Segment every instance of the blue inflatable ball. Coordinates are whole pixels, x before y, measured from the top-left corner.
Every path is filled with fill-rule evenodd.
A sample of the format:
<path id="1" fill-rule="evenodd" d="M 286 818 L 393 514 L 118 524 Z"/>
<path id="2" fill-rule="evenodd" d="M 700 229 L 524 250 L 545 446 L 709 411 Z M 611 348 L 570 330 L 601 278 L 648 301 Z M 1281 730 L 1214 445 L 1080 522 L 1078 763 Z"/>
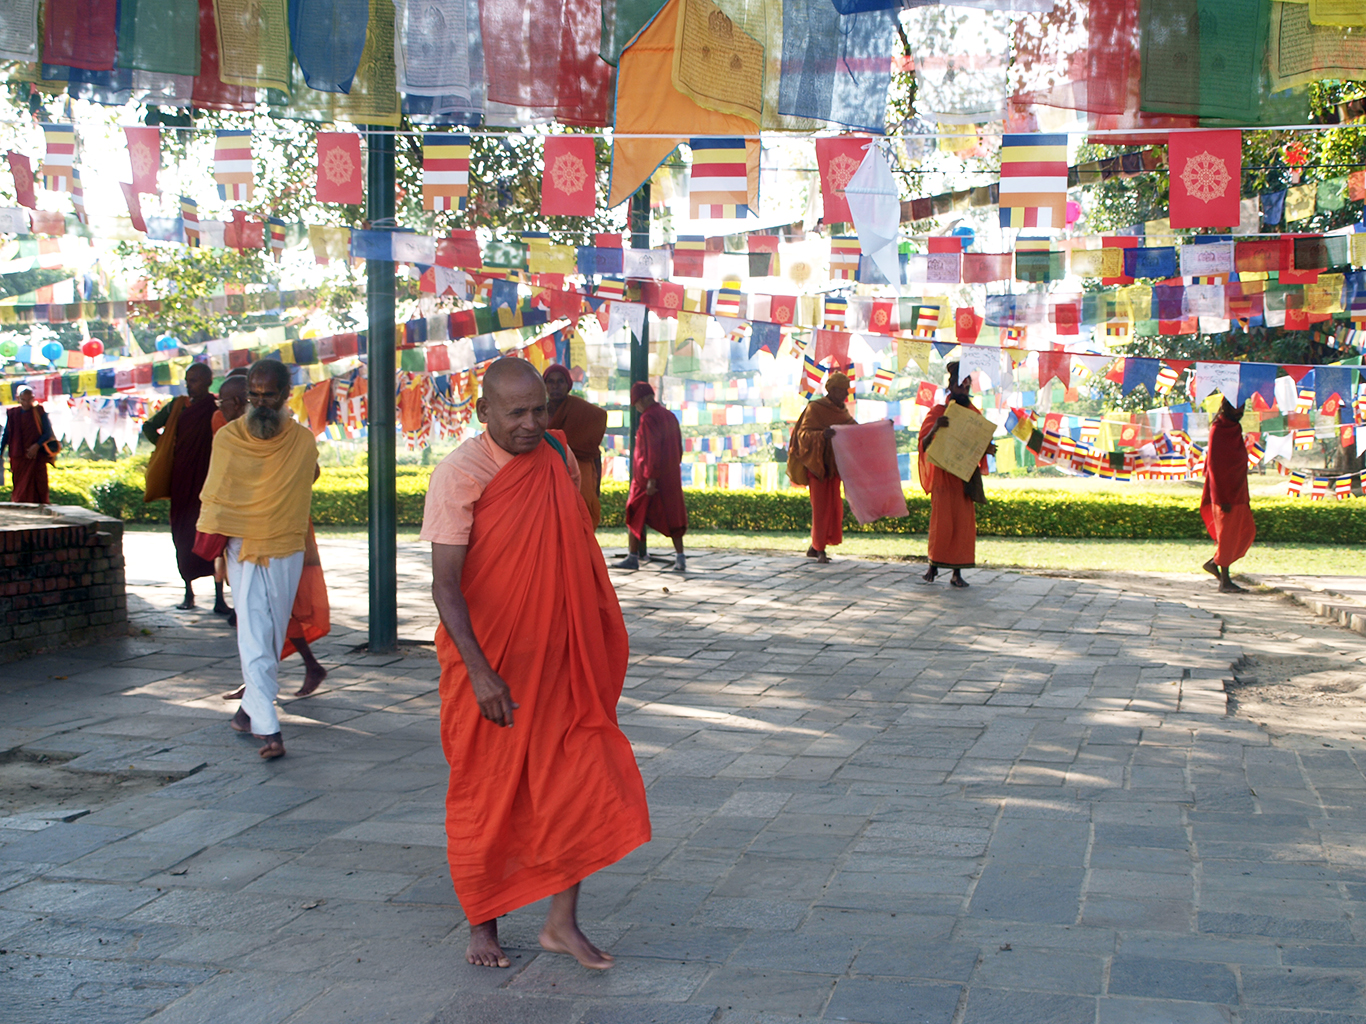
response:
<path id="1" fill-rule="evenodd" d="M 63 352 L 63 347 L 59 342 L 51 341 L 43 345 L 41 352 L 45 359 L 50 362 L 56 362 L 61 356 Z"/>

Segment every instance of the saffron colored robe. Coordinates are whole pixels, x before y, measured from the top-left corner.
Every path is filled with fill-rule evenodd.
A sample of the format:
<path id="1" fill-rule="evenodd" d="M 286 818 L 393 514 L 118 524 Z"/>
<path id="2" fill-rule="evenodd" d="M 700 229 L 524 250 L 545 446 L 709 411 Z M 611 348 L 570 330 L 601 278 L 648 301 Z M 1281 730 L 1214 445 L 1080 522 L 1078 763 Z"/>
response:
<path id="1" fill-rule="evenodd" d="M 808 486 L 812 510 L 812 548 L 823 552 L 828 546 L 841 544 L 844 509 L 840 479 L 837 470 L 832 446 L 823 434 L 828 427 L 856 422 L 844 406 L 838 405 L 827 397 L 820 397 L 810 402 L 798 417 L 789 440 L 788 475 L 795 484 Z"/>
<path id="2" fill-rule="evenodd" d="M 1216 566 L 1227 567 L 1245 555 L 1255 541 L 1256 529 L 1251 511 L 1248 483 L 1248 458 L 1240 424 L 1218 415 L 1211 424 L 1200 512 L 1210 537 L 1217 544 L 1213 560 Z M 1223 512 L 1222 505 L 1232 506 L 1228 512 Z"/>
<path id="3" fill-rule="evenodd" d="M 607 412 L 580 397 L 572 394 L 567 396 L 550 420 L 548 429 L 561 431 L 565 436 L 580 469 L 580 489 L 595 527 L 601 523 L 600 487 L 602 469 L 601 444 L 607 425 Z"/>
<path id="4" fill-rule="evenodd" d="M 477 501 L 461 583 L 475 636 L 494 671 L 508 684 L 518 708 L 511 729 L 482 718 L 462 657 L 442 625 L 435 634 L 441 666 L 441 736 L 451 773 L 447 802 L 448 859 L 455 889 L 468 920 L 479 924 L 572 886 L 650 839 L 650 826 L 644 786 L 629 742 L 618 726 L 616 712 L 627 667 L 628 639 L 620 608 L 583 502 L 560 453 L 548 442 L 500 467 Z"/>
<path id="5" fill-rule="evenodd" d="M 975 544 L 976 534 L 975 503 L 966 495 L 964 481 L 934 465 L 926 456 L 927 439 L 939 418 L 945 414 L 946 405 L 940 404 L 931 408 L 921 425 L 918 462 L 920 483 L 931 499 L 931 509 L 928 542 L 928 556 L 931 566 L 952 569 L 972 568 L 975 564 Z M 985 456 L 979 466 L 984 474 L 987 468 Z"/>
<path id="6" fill-rule="evenodd" d="M 48 463 L 44 452 L 40 450 L 33 459 L 28 457 L 27 450 L 32 444 L 40 444 L 52 437 L 53 432 L 45 410 L 36 402 L 29 411 L 19 406 L 11 407 L 7 412 L 1 447 L 7 447 L 10 463 L 12 490 L 11 502 L 20 503 L 49 504 Z"/>
<path id="7" fill-rule="evenodd" d="M 301 638 L 310 645 L 330 632 L 330 606 L 313 524 L 310 518 L 305 541 L 303 565 L 286 632 L 286 638 Z M 287 639 L 282 649 L 281 660 L 298 650 L 291 639 Z"/>
<path id="8" fill-rule="evenodd" d="M 688 520 L 681 486 L 682 437 L 677 418 L 657 402 L 640 415 L 632 455 L 633 473 L 625 509 L 626 526 L 634 537 L 643 537 L 647 527 L 669 536 L 681 535 L 686 532 Z M 647 480 L 657 481 L 657 491 L 652 496 L 646 493 Z"/>

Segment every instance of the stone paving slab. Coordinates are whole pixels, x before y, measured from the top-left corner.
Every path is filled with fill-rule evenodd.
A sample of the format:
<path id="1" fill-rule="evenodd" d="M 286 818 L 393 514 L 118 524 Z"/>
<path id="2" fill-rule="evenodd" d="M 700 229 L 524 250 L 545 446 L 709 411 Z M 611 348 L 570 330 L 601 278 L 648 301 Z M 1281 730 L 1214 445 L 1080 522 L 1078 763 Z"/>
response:
<path id="1" fill-rule="evenodd" d="M 442 819 L 446 775 L 435 724 L 437 663 L 425 646 L 378 658 L 363 652 L 365 557 L 360 543 L 323 542 L 337 630 L 316 647 L 332 673 L 315 698 L 281 700 L 289 757 L 266 765 L 225 725 L 237 669 L 230 633 L 212 613 L 167 611 L 179 596 L 165 536 L 130 533 L 140 581 L 129 601 L 137 636 L 21 662 L 0 688 L 0 749 L 76 759 L 60 770 L 136 772 L 149 762 L 165 766 L 161 788 L 67 813 L 35 806 L 0 820 L 0 996 L 5 1021 L 346 1021 L 785 1024 L 817 1018 L 874 1024 L 999 1022 L 1349 1024 L 1366 1021 L 1366 947 L 1356 909 L 1366 897 L 1366 767 L 1358 749 L 1275 742 L 1254 724 L 1228 715 L 1224 686 L 1243 653 L 1204 610 L 1104 583 L 973 570 L 968 591 L 922 586 L 907 566 L 842 561 L 823 567 L 792 559 L 696 552 L 686 575 L 652 569 L 614 575 L 632 635 L 631 670 L 619 711 L 648 787 L 655 839 L 586 883 L 580 911 L 589 934 L 618 953 L 618 967 L 600 976 L 535 946 L 542 905 L 521 909 L 500 922 L 514 967 L 496 972 L 463 963 L 465 928 L 446 873 Z M 422 548 L 401 544 L 403 638 L 427 640 L 433 625 Z M 287 662 L 285 693 L 302 671 Z"/>

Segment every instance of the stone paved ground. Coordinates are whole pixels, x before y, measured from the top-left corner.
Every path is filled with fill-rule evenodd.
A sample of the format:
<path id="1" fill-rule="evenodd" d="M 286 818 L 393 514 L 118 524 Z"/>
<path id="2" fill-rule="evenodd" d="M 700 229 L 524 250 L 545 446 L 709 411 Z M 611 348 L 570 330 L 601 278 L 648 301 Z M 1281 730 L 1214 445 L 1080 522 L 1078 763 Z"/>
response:
<path id="1" fill-rule="evenodd" d="M 24 808 L 0 821 L 0 1015 L 6 1022 L 506 1022 L 510 1024 L 794 1024 L 814 1017 L 880 1024 L 1140 1024 L 1363 1024 L 1366 951 L 1356 910 L 1366 898 L 1366 754 L 1337 740 L 1278 738 L 1226 712 L 1225 683 L 1243 654 L 1212 613 L 1178 602 L 1174 584 L 1129 591 L 1111 583 L 976 570 L 969 591 L 920 586 L 907 566 L 697 553 L 688 573 L 615 574 L 631 630 L 634 656 L 620 712 L 648 785 L 656 839 L 585 885 L 585 930 L 619 955 L 616 969 L 596 975 L 534 946 L 540 906 L 513 913 L 501 925 L 515 965 L 500 973 L 463 964 L 464 925 L 443 865 L 444 765 L 437 740 L 436 660 L 423 648 L 388 657 L 363 654 L 364 550 L 358 543 L 323 545 L 340 627 L 318 648 L 333 672 L 319 696 L 285 704 L 287 759 L 265 765 L 226 725 L 228 706 L 215 697 L 238 680 L 232 636 L 211 614 L 163 612 L 178 599 L 165 536 L 130 534 L 128 552 L 139 636 L 6 666 L 0 686 L 0 748 L 15 757 L 73 758 L 62 771 L 130 773 L 130 796 L 83 808 L 43 806 L 43 791 L 2 794 Z M 404 636 L 421 636 L 432 624 L 421 548 L 402 546 Z"/>

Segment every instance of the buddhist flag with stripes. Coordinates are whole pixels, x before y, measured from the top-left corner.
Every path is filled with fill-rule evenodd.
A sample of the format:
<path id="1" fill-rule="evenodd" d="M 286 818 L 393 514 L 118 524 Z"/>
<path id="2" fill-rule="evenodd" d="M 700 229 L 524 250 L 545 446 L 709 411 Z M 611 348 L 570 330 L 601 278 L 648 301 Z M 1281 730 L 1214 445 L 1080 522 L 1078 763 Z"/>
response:
<path id="1" fill-rule="evenodd" d="M 251 144 L 251 132 L 247 130 L 219 130 L 216 134 L 214 178 L 217 183 L 220 199 L 227 201 L 251 201 L 254 183 L 254 171 Z"/>
<path id="2" fill-rule="evenodd" d="M 281 218 L 271 217 L 267 220 L 269 248 L 276 262 L 280 260 L 282 252 L 285 247 L 286 238 L 285 223 Z"/>
<path id="3" fill-rule="evenodd" d="M 885 397 L 890 393 L 890 389 L 895 377 L 895 373 L 892 369 L 883 367 L 878 369 L 875 373 L 872 388 L 873 394 Z"/>
<path id="4" fill-rule="evenodd" d="M 44 188 L 53 191 L 71 191 L 73 181 L 75 146 L 75 131 L 73 125 L 42 124 L 46 140 L 46 153 L 39 172 Z"/>
<path id="5" fill-rule="evenodd" d="M 824 329 L 843 330 L 846 325 L 846 317 L 848 302 L 847 298 L 843 296 L 828 296 L 824 299 L 822 325 Z"/>
<path id="6" fill-rule="evenodd" d="M 199 220 L 197 212 L 197 200 L 183 194 L 180 198 L 181 215 L 186 246 L 199 247 L 201 243 L 200 239 Z"/>
<path id="7" fill-rule="evenodd" d="M 824 374 L 811 353 L 806 353 L 803 359 L 803 371 L 800 388 L 800 392 L 807 397 L 817 393 L 820 389 Z"/>
<path id="8" fill-rule="evenodd" d="M 72 181 L 71 196 L 75 215 L 79 223 L 88 225 L 88 218 L 85 205 L 83 190 L 79 168 L 72 167 Z"/>
<path id="9" fill-rule="evenodd" d="M 1170 392 L 1179 378 L 1180 372 L 1169 365 L 1164 364 L 1158 373 L 1155 384 L 1155 394 L 1159 396 L 1165 395 Z"/>
<path id="10" fill-rule="evenodd" d="M 1067 136 L 1063 134 L 1005 134 L 1002 139 L 1000 154 L 1001 166 L 998 203 L 1001 227 L 1036 227 L 1060 229 L 1065 227 L 1068 172 L 1067 159 Z"/>
<path id="11" fill-rule="evenodd" d="M 422 181 L 424 210 L 438 211 L 465 210 L 468 193 L 471 140 L 469 136 L 446 133 L 429 133 L 423 136 L 423 166 Z"/>
<path id="12" fill-rule="evenodd" d="M 725 218 L 745 218 L 751 213 L 751 204 L 757 208 L 758 143 L 741 137 L 691 138 L 690 143 L 693 159 L 689 183 L 690 216 L 694 219 Z"/>
<path id="13" fill-rule="evenodd" d="M 861 249 L 857 236 L 834 236 L 831 240 L 831 251 L 829 267 L 830 279 L 854 280 L 857 276 Z"/>

